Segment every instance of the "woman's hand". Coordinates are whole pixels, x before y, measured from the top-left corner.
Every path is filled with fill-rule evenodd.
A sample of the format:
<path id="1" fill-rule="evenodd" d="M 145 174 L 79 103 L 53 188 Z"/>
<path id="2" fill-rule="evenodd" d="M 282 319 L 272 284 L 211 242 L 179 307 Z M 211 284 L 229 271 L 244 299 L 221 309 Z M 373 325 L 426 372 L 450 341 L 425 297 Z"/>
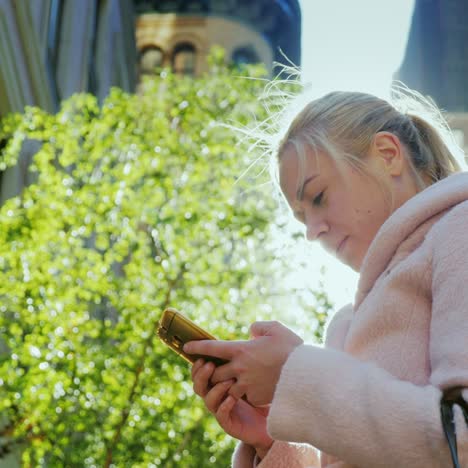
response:
<path id="1" fill-rule="evenodd" d="M 266 428 L 266 420 L 268 413 L 268 408 L 255 408 L 243 400 L 239 400 L 228 394 L 228 392 L 234 381 L 230 380 L 211 386 L 210 379 L 215 369 L 214 363 L 209 362 L 205 363 L 201 358 L 192 366 L 192 379 L 194 383 L 194 389 L 195 393 L 202 397 L 208 410 L 214 415 L 220 425 L 226 433 L 248 444 L 253 446 L 261 458 L 267 452 L 273 441 L 268 434 Z"/>
<path id="2" fill-rule="evenodd" d="M 263 406 L 271 403 L 277 383 L 279 379 L 282 367 L 293 350 L 299 345 L 303 343 L 302 339 L 279 322 L 272 321 L 268 322 L 256 322 L 251 327 L 252 340 L 246 341 L 228 341 L 212 340 L 194 341 L 185 345 L 184 350 L 189 353 L 200 354 L 219 357 L 228 360 L 227 364 L 217 367 L 211 378 L 211 383 L 216 384 L 234 379 L 228 391 L 237 401 L 245 395 L 250 403 L 254 406 Z"/>

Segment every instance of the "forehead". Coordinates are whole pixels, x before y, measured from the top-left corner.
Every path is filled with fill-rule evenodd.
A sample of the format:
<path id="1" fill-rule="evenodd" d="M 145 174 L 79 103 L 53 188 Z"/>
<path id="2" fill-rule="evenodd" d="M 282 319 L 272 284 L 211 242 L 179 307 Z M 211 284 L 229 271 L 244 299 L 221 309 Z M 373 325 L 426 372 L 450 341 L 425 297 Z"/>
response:
<path id="1" fill-rule="evenodd" d="M 320 174 L 326 164 L 325 160 L 329 158 L 320 154 L 320 152 L 316 152 L 307 147 L 302 154 L 297 152 L 295 147 L 291 145 L 282 152 L 279 164 L 279 179 L 281 189 L 289 201 L 293 201 L 297 198 L 297 194 L 306 179 L 312 176 Z"/>

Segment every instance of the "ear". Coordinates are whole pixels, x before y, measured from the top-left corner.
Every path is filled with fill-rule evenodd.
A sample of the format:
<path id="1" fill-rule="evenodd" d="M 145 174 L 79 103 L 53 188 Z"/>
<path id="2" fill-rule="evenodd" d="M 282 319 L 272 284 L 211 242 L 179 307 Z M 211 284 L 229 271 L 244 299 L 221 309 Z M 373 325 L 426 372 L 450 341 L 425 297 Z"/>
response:
<path id="1" fill-rule="evenodd" d="M 390 132 L 383 131 L 377 133 L 374 137 L 371 146 L 369 154 L 377 157 L 379 164 L 388 175 L 398 177 L 404 172 L 405 160 L 404 148 L 398 136 Z"/>

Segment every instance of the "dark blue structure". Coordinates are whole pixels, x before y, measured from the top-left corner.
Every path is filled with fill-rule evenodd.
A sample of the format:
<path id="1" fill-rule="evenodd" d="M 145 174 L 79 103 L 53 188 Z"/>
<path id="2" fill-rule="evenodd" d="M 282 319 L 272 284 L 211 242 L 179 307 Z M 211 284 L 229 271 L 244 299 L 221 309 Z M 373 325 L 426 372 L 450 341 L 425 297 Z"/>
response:
<path id="1" fill-rule="evenodd" d="M 468 0 L 416 0 L 405 57 L 400 69 L 395 75 L 396 78 L 425 95 L 431 96 L 437 104 L 445 110 L 451 112 L 468 112 Z"/>

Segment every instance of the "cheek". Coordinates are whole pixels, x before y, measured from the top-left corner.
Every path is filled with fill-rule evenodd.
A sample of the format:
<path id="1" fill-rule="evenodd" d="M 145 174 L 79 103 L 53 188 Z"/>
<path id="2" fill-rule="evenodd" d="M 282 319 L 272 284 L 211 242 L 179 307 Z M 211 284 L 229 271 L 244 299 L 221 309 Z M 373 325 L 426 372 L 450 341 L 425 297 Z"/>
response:
<path id="1" fill-rule="evenodd" d="M 369 242 L 373 240 L 375 236 L 387 218 L 388 217 L 386 208 L 382 206 L 377 206 L 375 207 L 368 207 L 362 215 L 361 222 L 366 225 L 366 236 Z"/>
<path id="2" fill-rule="evenodd" d="M 380 204 L 375 205 L 371 204 L 367 204 L 367 206 L 364 205 L 361 207 L 354 208 L 353 212 L 354 216 L 354 225 L 359 236 L 360 237 L 367 242 L 370 243 L 385 220 L 387 216 L 386 213 Z"/>
<path id="3" fill-rule="evenodd" d="M 354 217 L 357 222 L 365 225 L 374 224 L 378 222 L 380 217 L 381 217 L 381 213 L 377 210 L 370 207 L 365 207 L 361 208 L 354 208 Z"/>

